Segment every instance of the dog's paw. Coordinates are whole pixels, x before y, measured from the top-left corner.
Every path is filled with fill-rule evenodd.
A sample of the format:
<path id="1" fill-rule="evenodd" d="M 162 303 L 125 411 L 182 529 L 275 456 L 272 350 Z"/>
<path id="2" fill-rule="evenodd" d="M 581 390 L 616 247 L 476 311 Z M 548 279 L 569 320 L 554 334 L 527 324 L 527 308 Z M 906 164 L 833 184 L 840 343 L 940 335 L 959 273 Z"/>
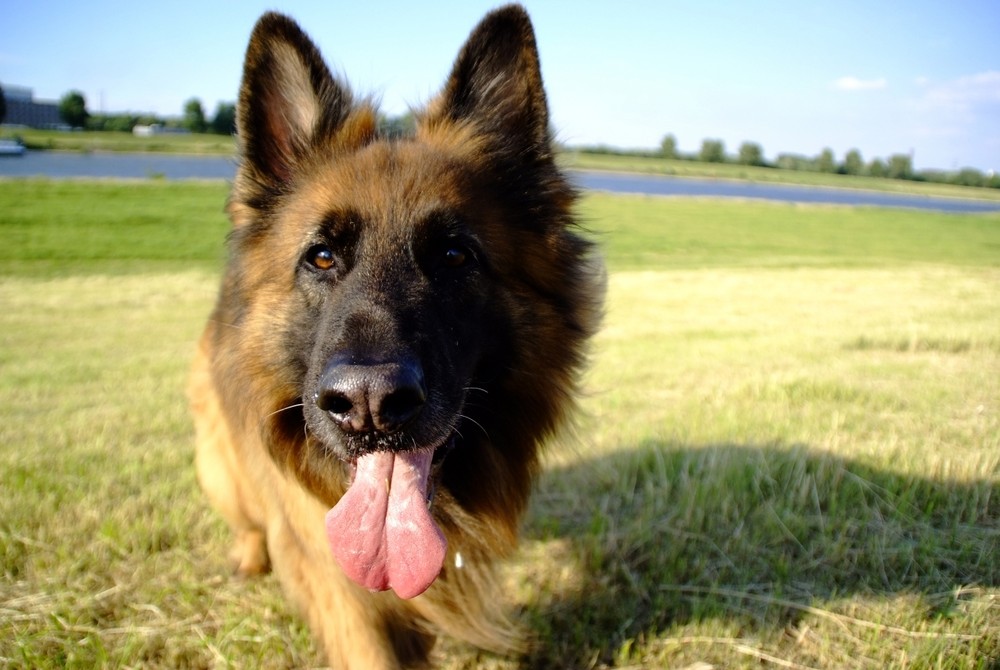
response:
<path id="1" fill-rule="evenodd" d="M 257 531 L 246 531 L 239 534 L 230 553 L 230 560 L 234 567 L 234 575 L 240 578 L 248 578 L 265 574 L 270 571 L 270 562 L 266 546 L 266 539 L 264 533 Z"/>

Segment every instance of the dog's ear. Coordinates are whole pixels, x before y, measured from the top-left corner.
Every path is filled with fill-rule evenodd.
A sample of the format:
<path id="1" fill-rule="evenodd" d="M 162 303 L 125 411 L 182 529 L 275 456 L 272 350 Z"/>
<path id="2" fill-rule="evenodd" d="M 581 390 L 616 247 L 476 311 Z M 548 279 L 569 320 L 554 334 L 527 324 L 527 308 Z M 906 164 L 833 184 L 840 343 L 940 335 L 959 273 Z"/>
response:
<path id="1" fill-rule="evenodd" d="M 288 180 L 296 163 L 315 140 L 333 132 L 343 121 L 353 105 L 350 91 L 333 78 L 315 45 L 292 19 L 276 13 L 267 13 L 261 17 L 254 28 L 246 54 L 237 110 L 237 128 L 242 154 L 241 169 L 258 184 L 274 184 Z"/>
<path id="2" fill-rule="evenodd" d="M 442 93 L 430 106 L 423 121 L 429 128 L 441 122 L 473 122 L 480 131 L 488 134 L 505 147 L 522 156 L 548 152 L 550 141 L 548 111 L 533 28 L 526 10 L 517 5 L 509 5 L 489 13 L 473 31 L 458 56 Z"/>

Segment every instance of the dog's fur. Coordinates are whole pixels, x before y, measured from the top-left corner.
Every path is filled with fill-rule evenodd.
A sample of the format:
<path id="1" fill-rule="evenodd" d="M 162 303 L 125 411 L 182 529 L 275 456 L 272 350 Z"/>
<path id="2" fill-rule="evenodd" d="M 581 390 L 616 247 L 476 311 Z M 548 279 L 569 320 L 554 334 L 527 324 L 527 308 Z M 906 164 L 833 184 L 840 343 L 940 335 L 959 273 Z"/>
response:
<path id="1" fill-rule="evenodd" d="M 512 552 L 537 467 L 539 449 L 570 410 L 587 339 L 598 325 L 603 274 L 592 247 L 577 234 L 572 216 L 576 194 L 555 164 L 533 29 L 523 8 L 511 5 L 490 13 L 469 37 L 443 90 L 418 117 L 413 137 L 381 138 L 375 109 L 332 76 L 315 46 L 293 21 L 276 13 L 262 16 L 249 42 L 237 113 L 240 161 L 228 208 L 233 225 L 219 299 L 199 345 L 190 391 L 197 432 L 197 468 L 201 486 L 236 534 L 234 558 L 241 576 L 274 569 L 289 597 L 302 609 L 333 667 L 373 668 L 423 665 L 438 631 L 489 649 L 505 650 L 513 641 L 491 590 L 493 564 Z M 350 487 L 361 462 L 430 463 L 434 464 L 422 471 L 440 544 L 430 530 L 414 531 L 443 556 L 419 556 L 421 542 L 398 547 L 407 569 L 430 574 L 431 586 L 396 577 L 393 584 L 367 562 L 350 579 L 334 555 L 368 508 L 346 497 L 340 522 L 327 515 Z"/>

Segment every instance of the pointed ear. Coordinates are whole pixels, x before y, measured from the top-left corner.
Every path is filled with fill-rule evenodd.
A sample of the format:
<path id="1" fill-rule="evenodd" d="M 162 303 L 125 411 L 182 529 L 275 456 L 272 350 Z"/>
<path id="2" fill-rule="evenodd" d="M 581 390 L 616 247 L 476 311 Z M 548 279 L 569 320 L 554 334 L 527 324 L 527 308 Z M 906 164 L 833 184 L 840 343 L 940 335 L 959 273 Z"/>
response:
<path id="1" fill-rule="evenodd" d="M 443 92 L 429 108 L 424 120 L 425 126 L 431 127 L 442 122 L 472 122 L 480 132 L 484 132 L 522 156 L 526 149 L 533 155 L 548 151 L 550 142 L 548 113 L 534 33 L 528 14 L 519 5 L 509 5 L 489 13 L 473 31 L 457 58 Z"/>
<path id="2" fill-rule="evenodd" d="M 240 171 L 260 185 L 274 185 L 288 180 L 296 163 L 305 153 L 316 138 L 333 131 L 343 120 L 352 107 L 351 91 L 334 80 L 316 47 L 294 21 L 280 14 L 268 13 L 262 16 L 254 28 L 246 54 L 237 111 L 237 129 L 242 153 Z"/>

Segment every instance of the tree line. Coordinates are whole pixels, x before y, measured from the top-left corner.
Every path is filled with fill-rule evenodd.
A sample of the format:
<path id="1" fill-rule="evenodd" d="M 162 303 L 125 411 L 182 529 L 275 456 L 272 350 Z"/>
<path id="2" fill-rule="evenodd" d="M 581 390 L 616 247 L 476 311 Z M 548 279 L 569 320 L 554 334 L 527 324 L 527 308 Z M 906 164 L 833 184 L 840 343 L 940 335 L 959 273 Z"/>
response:
<path id="1" fill-rule="evenodd" d="M 191 98 L 184 104 L 182 117 L 161 117 L 151 114 L 138 114 L 129 112 L 107 114 L 101 113 L 93 114 L 87 108 L 86 99 L 82 93 L 74 90 L 65 94 L 58 102 L 60 117 L 69 127 L 100 131 L 111 131 L 130 132 L 138 125 L 160 125 L 164 127 L 185 130 L 194 133 L 212 133 L 229 135 L 235 132 L 235 103 L 219 102 L 211 119 L 206 114 L 202 102 L 197 98 Z"/>
<path id="2" fill-rule="evenodd" d="M 236 114 L 235 103 L 219 102 L 213 116 L 209 118 L 201 101 L 194 97 L 184 103 L 182 116 L 176 117 L 160 117 L 150 114 L 121 113 L 113 114 L 93 114 L 88 111 L 85 97 L 78 91 L 70 91 L 62 97 L 59 103 L 60 118 L 71 127 L 89 130 L 130 132 L 138 125 L 160 125 L 164 127 L 184 130 L 194 133 L 209 133 L 230 135 L 236 132 Z M 415 121 L 411 112 L 395 117 L 382 115 L 379 119 L 379 131 L 387 135 L 396 137 L 412 133 L 415 128 Z"/>
<path id="3" fill-rule="evenodd" d="M 704 139 L 698 152 L 684 153 L 679 150 L 676 136 L 668 133 L 662 140 L 658 151 L 624 150 L 601 146 L 580 148 L 591 153 L 632 155 L 714 163 L 727 163 L 755 167 L 943 183 L 1000 189 L 1000 173 L 988 173 L 969 167 L 954 171 L 913 169 L 912 155 L 899 153 L 885 158 L 877 157 L 865 162 L 859 149 L 850 149 L 839 162 L 831 148 L 825 148 L 815 157 L 787 153 L 779 154 L 773 162 L 767 161 L 760 143 L 748 141 L 742 143 L 734 155 L 728 155 L 721 139 Z M 206 114 L 202 102 L 194 97 L 184 103 L 182 116 L 165 118 L 147 114 L 120 113 L 116 114 L 90 114 L 83 93 L 73 90 L 64 95 L 59 102 L 60 117 L 68 126 L 90 130 L 131 132 L 136 125 L 161 125 L 166 128 L 176 128 L 195 133 L 214 133 L 228 136 L 235 132 L 235 103 L 219 102 L 211 119 Z M 412 131 L 414 121 L 411 113 L 396 117 L 380 117 L 380 131 L 392 136 L 403 135 Z M 4 117 L 5 101 L 0 88 L 0 123 Z"/>
<path id="4" fill-rule="evenodd" d="M 969 167 L 955 171 L 933 170 L 915 170 L 909 154 L 898 153 L 885 158 L 877 157 L 865 162 L 859 149 L 850 149 L 839 161 L 831 148 L 824 148 L 816 157 L 787 153 L 778 154 L 774 161 L 767 161 L 760 143 L 747 141 L 742 143 L 733 155 L 727 154 L 724 142 L 719 139 L 704 139 L 698 152 L 686 153 L 679 151 L 676 137 L 669 133 L 662 140 L 658 151 L 633 151 L 619 150 L 607 147 L 586 147 L 585 151 L 596 153 L 633 155 L 710 163 L 724 163 L 766 168 L 930 182 L 993 188 L 1000 188 L 1000 175 L 992 172 L 988 173 Z"/>

